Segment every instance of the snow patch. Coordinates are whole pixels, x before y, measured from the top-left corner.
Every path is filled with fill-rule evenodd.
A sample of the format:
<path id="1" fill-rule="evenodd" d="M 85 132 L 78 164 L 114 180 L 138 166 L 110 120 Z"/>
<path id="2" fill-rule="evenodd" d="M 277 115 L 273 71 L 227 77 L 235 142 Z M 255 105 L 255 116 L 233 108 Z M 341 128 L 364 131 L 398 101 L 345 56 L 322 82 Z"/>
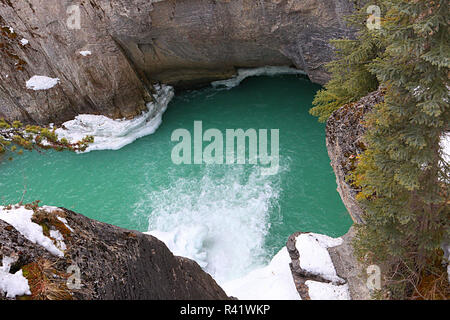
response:
<path id="1" fill-rule="evenodd" d="M 8 28 L 11 34 L 15 33 L 13 28 L 9 26 L 2 26 L 2 28 Z"/>
<path id="2" fill-rule="evenodd" d="M 291 260 L 286 247 L 285 247 L 277 253 L 268 266 L 253 271 L 241 278 L 223 284 L 222 287 L 229 296 L 233 296 L 241 300 L 301 300 L 294 283 L 289 264 Z"/>
<path id="3" fill-rule="evenodd" d="M 23 276 L 22 270 L 17 271 L 15 274 L 10 274 L 10 269 L 11 265 L 15 260 L 5 255 L 2 260 L 2 265 L 0 268 L 0 292 L 6 295 L 7 298 L 14 298 L 17 296 L 28 295 L 32 295 L 28 284 L 28 280 Z"/>
<path id="4" fill-rule="evenodd" d="M 4 221 L 12 226 L 26 238 L 32 242 L 40 245 L 56 256 L 63 257 L 64 255 L 63 251 L 57 248 L 50 238 L 44 235 L 42 227 L 31 220 L 33 215 L 33 210 L 29 210 L 22 206 L 18 207 L 13 207 L 10 209 L 5 208 L 7 207 L 0 206 L 0 220 Z"/>
<path id="5" fill-rule="evenodd" d="M 73 233 L 74 231 L 69 225 L 66 219 L 61 217 L 57 217 L 57 219 L 63 223 L 66 227 L 67 228 Z"/>
<path id="6" fill-rule="evenodd" d="M 57 230 L 50 230 L 50 237 L 56 240 L 56 245 L 61 251 L 65 251 L 67 248 L 65 244 L 63 235 Z"/>
<path id="7" fill-rule="evenodd" d="M 58 84 L 60 80 L 59 78 L 52 78 L 45 76 L 38 76 L 36 75 L 26 82 L 26 85 L 27 89 L 31 89 L 36 91 L 41 90 L 47 90 L 52 88 Z"/>
<path id="8" fill-rule="evenodd" d="M 307 74 L 304 71 L 289 67 L 283 66 L 268 66 L 264 67 L 247 69 L 239 69 L 237 75 L 230 79 L 212 82 L 211 85 L 216 88 L 219 87 L 224 87 L 230 89 L 237 86 L 244 80 L 249 77 L 258 76 L 272 76 L 286 74 L 299 74 L 303 75 Z"/>
<path id="9" fill-rule="evenodd" d="M 304 283 L 308 286 L 308 292 L 311 300 L 351 300 L 349 292 L 348 284 L 340 285 L 333 285 L 333 284 L 314 281 L 309 280 Z"/>
<path id="10" fill-rule="evenodd" d="M 29 42 L 27 39 L 24 38 L 20 40 L 21 45 L 24 46 L 30 43 Z"/>
<path id="11" fill-rule="evenodd" d="M 147 104 L 148 110 L 141 115 L 131 120 L 124 119 L 116 120 L 100 115 L 90 115 L 86 114 L 78 115 L 75 119 L 64 123 L 62 127 L 56 130 L 59 138 L 64 138 L 73 143 L 81 140 L 86 136 L 94 136 L 94 142 L 88 146 L 85 152 L 97 150 L 117 150 L 133 142 L 137 139 L 154 133 L 162 122 L 162 116 L 174 95 L 174 91 L 172 87 L 163 85 L 164 86 L 155 86 L 157 93 L 154 97 L 156 102 Z"/>
<path id="12" fill-rule="evenodd" d="M 85 57 L 93 54 L 92 53 L 92 52 L 87 50 L 86 51 L 82 51 L 78 52 L 83 56 Z"/>
<path id="13" fill-rule="evenodd" d="M 300 259 L 300 267 L 304 270 L 319 276 L 334 283 L 341 284 L 345 282 L 344 280 L 338 277 L 333 263 L 327 249 L 328 248 L 340 245 L 344 242 L 342 238 L 333 238 L 323 235 L 311 233 L 300 234 L 296 239 L 296 247 L 299 253 Z"/>
<path id="14" fill-rule="evenodd" d="M 261 168 L 255 166 L 247 179 L 242 180 L 245 168 L 241 166 L 230 166 L 222 176 L 217 176 L 217 166 L 206 166 L 200 177 L 176 178 L 172 184 L 158 191 L 149 190 L 145 185 L 150 185 L 151 180 L 140 189 L 141 199 L 135 203 L 135 216 L 149 215 L 148 231 L 164 242 L 177 255 L 193 259 L 220 284 L 242 277 L 251 271 L 262 266 L 265 255 L 264 243 L 270 224 L 269 219 L 270 208 L 278 202 L 279 192 L 279 181 L 277 177 L 260 175 Z"/>
<path id="15" fill-rule="evenodd" d="M 441 137 L 441 141 L 440 145 L 442 149 L 444 160 L 445 161 L 448 163 L 450 163 L 450 133 L 448 132 Z"/>

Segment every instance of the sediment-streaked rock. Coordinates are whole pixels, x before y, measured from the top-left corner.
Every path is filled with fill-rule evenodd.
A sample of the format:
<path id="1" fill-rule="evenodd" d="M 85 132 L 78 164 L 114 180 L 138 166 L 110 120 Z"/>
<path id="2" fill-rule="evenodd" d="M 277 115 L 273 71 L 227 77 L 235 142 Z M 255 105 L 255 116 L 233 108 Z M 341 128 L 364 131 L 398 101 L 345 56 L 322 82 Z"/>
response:
<path id="1" fill-rule="evenodd" d="M 147 30 L 147 36 L 134 32 L 119 37 L 130 56 L 137 66 L 155 80 L 174 85 L 188 85 L 205 83 L 222 78 L 228 78 L 235 73 L 235 69 L 273 65 L 293 66 L 305 71 L 312 81 L 323 84 L 330 78 L 323 65 L 332 59 L 333 51 L 329 39 L 349 36 L 350 32 L 344 22 L 344 16 L 353 10 L 352 2 L 347 0 L 260 0 L 221 0 L 217 1 L 199 0 L 166 0 L 154 4 L 154 10 L 150 13 L 152 29 Z"/>
<path id="2" fill-rule="evenodd" d="M 57 0 L 31 0 L 29 1 L 0 1 L 0 66 L 0 116 L 10 120 L 20 120 L 30 123 L 46 124 L 51 122 L 59 124 L 83 113 L 102 114 L 113 118 L 132 117 L 147 109 L 145 104 L 151 101 L 150 90 L 144 81 L 138 76 L 121 49 L 114 41 L 111 27 L 117 6 L 109 7 L 110 1 L 102 1 L 106 12 L 94 1 L 87 2 L 81 1 L 65 2 Z M 50 89 L 36 91 L 26 88 L 26 82 L 36 75 L 60 79 L 59 84 Z M 81 29 L 71 29 L 68 19 L 74 15 L 66 13 L 70 5 L 80 5 Z M 92 55 L 83 56 L 80 52 L 90 50 Z M 133 4 L 127 1 L 122 3 L 122 10 L 125 6 Z M 24 45 L 21 39 L 25 39 L 29 42 Z M 122 1 L 111 1 L 118 3 Z"/>

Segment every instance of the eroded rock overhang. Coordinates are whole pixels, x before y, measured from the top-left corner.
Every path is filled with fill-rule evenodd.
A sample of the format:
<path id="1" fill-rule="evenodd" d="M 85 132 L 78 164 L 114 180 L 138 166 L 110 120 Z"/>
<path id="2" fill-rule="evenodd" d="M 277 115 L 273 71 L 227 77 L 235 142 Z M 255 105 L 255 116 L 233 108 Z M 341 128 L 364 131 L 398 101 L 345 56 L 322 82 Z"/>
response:
<path id="1" fill-rule="evenodd" d="M 236 69 L 265 66 L 293 66 L 304 71 L 313 82 L 324 84 L 329 78 L 324 66 L 334 55 L 329 39 L 351 36 L 351 32 L 345 25 L 344 18 L 353 8 L 350 0 L 216 0 L 165 0 L 159 1 L 137 0 L 130 1 L 110 0 L 73 1 L 67 5 L 58 0 L 41 1 L 0 1 L 0 23 L 4 28 L 0 34 L 1 47 L 0 54 L 0 116 L 10 120 L 20 120 L 45 124 L 50 122 L 59 123 L 72 119 L 80 113 L 100 114 L 115 118 L 129 118 L 141 113 L 151 98 L 152 83 L 158 82 L 185 87 L 197 86 L 234 76 Z M 59 84 L 50 90 L 40 91 L 27 90 L 25 84 L 34 74 L 60 79 Z M 70 22 L 79 14 L 81 27 L 75 28 Z M 68 10 L 70 5 L 78 9 Z M 87 56 L 80 52 L 91 52 Z"/>

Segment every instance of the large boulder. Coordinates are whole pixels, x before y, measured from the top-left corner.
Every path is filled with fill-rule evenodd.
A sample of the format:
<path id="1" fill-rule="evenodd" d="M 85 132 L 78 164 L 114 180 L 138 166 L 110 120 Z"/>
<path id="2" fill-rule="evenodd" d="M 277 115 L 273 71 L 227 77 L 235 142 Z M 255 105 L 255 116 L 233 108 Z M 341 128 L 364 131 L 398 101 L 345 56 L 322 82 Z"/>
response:
<path id="1" fill-rule="evenodd" d="M 13 226 L 3 220 L 0 211 L 0 262 L 11 261 L 8 273 L 13 274 L 21 270 L 29 285 L 31 294 L 18 298 L 45 299 L 162 299 L 166 300 L 177 299 L 191 300 L 220 299 L 229 299 L 210 275 L 203 271 L 197 263 L 186 258 L 174 256 L 164 243 L 153 237 L 140 232 L 127 230 L 96 221 L 66 209 L 58 208 L 28 206 L 29 210 L 33 210 L 32 222 L 42 227 L 40 238 L 35 234 L 30 236 L 31 227 L 22 229 L 17 221 Z M 26 214 L 24 207 L 0 208 L 4 212 L 10 209 L 9 214 Z M 80 272 L 79 290 L 75 279 L 77 269 Z M 62 249 L 60 254 L 53 246 L 47 239 L 51 239 L 57 248 Z M 0 301 L 4 297 L 0 291 Z"/>

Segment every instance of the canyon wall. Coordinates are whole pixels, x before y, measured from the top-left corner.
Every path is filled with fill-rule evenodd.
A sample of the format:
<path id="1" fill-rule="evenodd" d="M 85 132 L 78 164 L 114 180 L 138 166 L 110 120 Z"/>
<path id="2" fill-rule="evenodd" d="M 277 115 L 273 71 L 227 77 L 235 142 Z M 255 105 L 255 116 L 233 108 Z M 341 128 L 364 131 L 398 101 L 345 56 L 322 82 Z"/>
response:
<path id="1" fill-rule="evenodd" d="M 255 67 L 267 65 L 292 65 L 305 71 L 312 81 L 323 84 L 328 80 L 328 75 L 325 71 L 324 64 L 332 59 L 332 49 L 328 40 L 350 35 L 344 24 L 344 15 L 352 11 L 348 0 L 221 0 L 217 1 L 203 0 L 181 0 L 175 1 L 167 0 L 156 3 L 151 15 L 151 25 L 146 36 L 138 32 L 120 36 L 134 62 L 154 79 L 176 85 L 195 82 L 207 82 L 213 79 L 228 77 L 235 72 L 235 67 Z"/>
<path id="2" fill-rule="evenodd" d="M 18 0 L 0 0 L 0 117 L 32 123 L 45 124 L 51 122 L 58 124 L 71 119 L 80 113 L 101 114 L 114 118 L 131 118 L 146 109 L 146 103 L 151 101 L 152 83 L 159 82 L 185 87 L 203 85 L 211 81 L 228 78 L 235 74 L 237 68 L 271 65 L 291 65 L 303 70 L 312 81 L 323 84 L 329 79 L 323 65 L 333 57 L 329 39 L 352 35 L 344 23 L 344 16 L 352 10 L 351 0 L 132 0 Z M 26 88 L 26 83 L 34 74 L 60 79 L 59 84 L 49 90 L 35 91 Z M 79 52 L 91 52 L 85 56 Z"/>

